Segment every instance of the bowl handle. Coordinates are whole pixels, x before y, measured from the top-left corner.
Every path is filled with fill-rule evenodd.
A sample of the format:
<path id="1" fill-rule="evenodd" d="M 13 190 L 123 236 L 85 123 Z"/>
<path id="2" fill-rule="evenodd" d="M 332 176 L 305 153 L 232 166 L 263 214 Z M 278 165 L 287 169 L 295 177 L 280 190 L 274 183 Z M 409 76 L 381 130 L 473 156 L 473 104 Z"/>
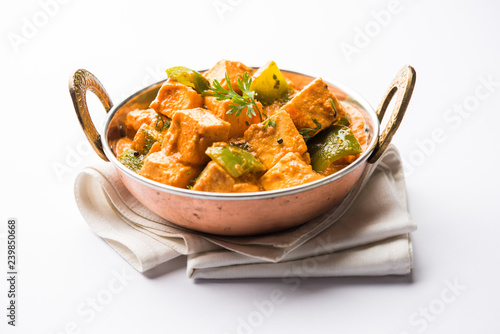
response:
<path id="1" fill-rule="evenodd" d="M 407 108 L 414 88 L 416 77 L 416 73 L 414 68 L 408 65 L 407 65 L 398 73 L 377 110 L 377 115 L 380 124 L 390 103 L 397 91 L 397 95 L 394 109 L 386 126 L 381 134 L 379 135 L 377 144 L 374 150 L 368 160 L 369 163 L 375 163 L 388 147 L 402 120 Z"/>
<path id="2" fill-rule="evenodd" d="M 111 109 L 112 105 L 111 99 L 101 83 L 93 74 L 83 69 L 79 69 L 69 78 L 69 89 L 77 116 L 84 132 L 91 145 L 97 154 L 105 161 L 109 161 L 104 153 L 100 134 L 98 132 L 90 116 L 87 104 L 86 97 L 87 90 L 93 92 L 99 99 L 107 112 Z"/>

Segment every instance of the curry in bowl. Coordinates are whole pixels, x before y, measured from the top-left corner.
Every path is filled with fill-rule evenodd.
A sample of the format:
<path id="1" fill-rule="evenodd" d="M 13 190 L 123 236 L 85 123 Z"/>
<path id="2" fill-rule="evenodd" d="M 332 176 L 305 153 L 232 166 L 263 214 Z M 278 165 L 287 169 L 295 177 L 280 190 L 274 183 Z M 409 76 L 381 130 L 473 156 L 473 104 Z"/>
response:
<path id="1" fill-rule="evenodd" d="M 254 192 L 283 189 L 319 180 L 344 168 L 355 161 L 368 146 L 365 120 L 362 112 L 356 106 L 338 98 L 335 91 L 319 77 L 308 82 L 287 77 L 273 61 L 256 70 L 239 62 L 221 60 L 210 70 L 200 73 L 184 67 L 174 67 L 167 70 L 169 79 L 163 83 L 156 96 L 150 103 L 148 108 L 132 110 L 122 120 L 122 137 L 110 143 L 114 153 L 121 163 L 139 175 L 166 185 L 198 191 L 231 193 Z"/>

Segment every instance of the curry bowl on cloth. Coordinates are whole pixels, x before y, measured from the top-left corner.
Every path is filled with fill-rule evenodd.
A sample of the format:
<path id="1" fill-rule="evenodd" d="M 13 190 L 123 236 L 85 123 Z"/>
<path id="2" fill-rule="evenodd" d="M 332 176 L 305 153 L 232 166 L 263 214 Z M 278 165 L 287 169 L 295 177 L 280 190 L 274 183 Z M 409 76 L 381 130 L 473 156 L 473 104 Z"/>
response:
<path id="1" fill-rule="evenodd" d="M 343 200 L 353 188 L 369 164 L 374 164 L 384 152 L 400 124 L 412 94 L 416 76 L 412 66 L 405 66 L 397 75 L 376 111 L 360 96 L 350 89 L 338 83 L 313 76 L 286 70 L 280 70 L 271 62 L 254 72 L 251 79 L 247 71 L 234 82 L 223 68 L 233 62 L 221 61 L 212 70 L 199 72 L 176 66 L 167 72 L 170 78 L 147 87 L 129 97 L 114 107 L 103 86 L 94 75 L 83 69 L 77 70 L 70 78 L 69 86 L 75 109 L 85 134 L 96 152 L 103 160 L 111 162 L 125 186 L 140 203 L 164 219 L 188 229 L 213 234 L 237 236 L 270 233 L 299 225 L 320 215 Z M 364 119 L 362 149 L 358 143 L 359 150 L 337 159 L 343 163 L 335 168 L 322 151 L 322 143 L 310 145 L 299 153 L 288 143 L 314 141 L 320 131 L 332 133 L 335 127 L 348 129 L 352 112 Z M 328 99 L 303 103 L 310 111 L 317 107 L 331 109 L 334 117 L 326 120 L 318 113 L 297 116 L 297 109 L 292 104 L 302 92 L 316 89 L 313 94 L 326 90 Z M 86 101 L 87 90 L 96 94 L 108 113 L 102 136 L 97 131 L 90 117 Z M 174 103 L 174 108 L 160 100 L 171 93 L 167 86 L 188 84 L 188 93 L 203 101 L 196 105 Z M 141 120 L 148 119 L 155 128 L 153 137 L 161 131 L 165 139 L 157 141 L 138 135 L 137 123 L 130 125 L 130 117 Z M 206 112 L 207 105 L 224 99 L 230 111 L 218 118 Z M 258 101 L 258 97 L 272 99 L 262 87 L 271 84 L 271 92 L 287 97 L 276 101 Z M 382 132 L 380 126 L 390 102 L 396 96 L 394 109 Z M 284 131 L 278 136 L 267 138 L 267 134 L 290 128 L 287 122 L 293 125 L 290 134 Z M 355 136 L 343 135 L 336 140 L 344 145 Z M 194 126 L 202 134 L 194 133 L 186 119 L 201 123 Z M 268 80 L 258 80 L 262 72 L 273 77 Z M 294 95 L 285 96 L 289 85 L 293 86 Z M 179 133 L 181 124 L 186 124 L 189 129 Z M 301 127 L 297 126 L 298 118 L 307 123 Z M 255 87 L 257 97 L 250 91 L 248 87 Z M 224 129 L 210 132 L 210 125 L 215 128 Z M 225 139 L 221 139 L 220 131 L 225 131 Z M 262 146 L 262 142 L 269 142 L 270 147 Z M 192 140 L 185 140 L 186 135 L 192 136 Z M 153 121 L 148 113 L 157 117 Z M 211 124 L 205 128 L 199 124 Z M 169 161 L 162 165 L 157 161 Z"/>

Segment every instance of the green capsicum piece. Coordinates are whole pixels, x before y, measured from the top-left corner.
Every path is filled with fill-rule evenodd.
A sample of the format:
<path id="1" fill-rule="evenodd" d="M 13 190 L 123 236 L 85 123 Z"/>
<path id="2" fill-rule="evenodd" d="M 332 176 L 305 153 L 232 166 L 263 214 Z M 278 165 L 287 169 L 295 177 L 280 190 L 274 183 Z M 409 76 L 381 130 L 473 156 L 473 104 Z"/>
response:
<path id="1" fill-rule="evenodd" d="M 142 153 L 146 155 L 147 154 L 148 154 L 154 144 L 161 138 L 159 133 L 153 130 L 141 129 L 143 131 L 145 138 L 144 142 L 144 146 L 142 148 Z"/>
<path id="2" fill-rule="evenodd" d="M 229 174 L 233 177 L 237 178 L 249 172 L 258 172 L 265 171 L 266 169 L 262 162 L 247 151 L 234 145 L 229 145 L 225 143 L 217 143 L 206 150 L 206 154 L 214 161 L 218 164 Z"/>
<path id="3" fill-rule="evenodd" d="M 332 125 L 313 138 L 308 143 L 308 151 L 310 154 L 312 167 L 317 172 L 323 172 L 335 161 L 346 156 L 355 155 L 362 152 L 361 146 L 352 132 L 348 127 L 341 125 Z"/>
<path id="4" fill-rule="evenodd" d="M 139 152 L 133 149 L 129 148 L 127 148 L 119 157 L 118 155 L 118 160 L 124 165 L 130 169 L 135 172 L 137 172 L 142 168 L 143 164 L 144 155 L 140 154 L 139 153 Z"/>
<path id="5" fill-rule="evenodd" d="M 156 142 L 161 141 L 161 133 L 154 128 L 147 125 L 148 124 L 143 124 L 139 129 L 135 135 L 133 141 L 132 148 L 139 152 L 139 154 L 146 155 L 149 153 L 152 147 Z"/>
<path id="6" fill-rule="evenodd" d="M 257 93 L 256 99 L 266 105 L 272 104 L 275 101 L 287 101 L 290 93 L 292 89 L 274 61 L 271 61 L 257 70 L 253 75 L 252 82 L 249 89 Z"/>
<path id="7" fill-rule="evenodd" d="M 210 85 L 209 81 L 206 79 L 198 72 L 182 66 L 178 66 L 167 69 L 166 72 L 169 78 L 174 80 L 180 83 L 193 88 L 197 93 L 201 94 L 209 89 Z"/>

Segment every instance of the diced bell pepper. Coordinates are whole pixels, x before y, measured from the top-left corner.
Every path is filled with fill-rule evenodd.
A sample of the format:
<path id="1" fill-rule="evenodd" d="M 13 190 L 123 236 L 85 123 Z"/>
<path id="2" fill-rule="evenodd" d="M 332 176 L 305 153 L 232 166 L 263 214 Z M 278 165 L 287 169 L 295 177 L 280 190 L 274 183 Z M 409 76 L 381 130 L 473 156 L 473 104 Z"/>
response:
<path id="1" fill-rule="evenodd" d="M 236 146 L 225 144 L 227 143 L 217 143 L 206 150 L 206 154 L 222 167 L 229 174 L 233 177 L 237 178 L 247 173 L 254 172 L 261 172 L 266 170 L 266 168 L 260 160 L 247 151 Z"/>
<path id="2" fill-rule="evenodd" d="M 167 69 L 166 72 L 169 78 L 175 80 L 180 83 L 193 88 L 196 92 L 200 94 L 209 89 L 210 85 L 209 81 L 206 79 L 199 73 L 186 67 L 181 66 L 178 66 Z"/>
<path id="3" fill-rule="evenodd" d="M 134 137 L 133 142 L 131 147 L 143 155 L 147 155 L 153 146 L 156 142 L 161 140 L 161 136 L 160 132 L 156 131 L 151 127 L 145 124 L 143 124 L 139 129 Z"/>
<path id="4" fill-rule="evenodd" d="M 339 159 L 344 157 L 361 153 L 362 149 L 358 141 L 352 132 L 348 127 L 340 125 L 332 125 L 332 126 L 320 133 L 308 142 L 308 151 L 311 157 L 311 165 L 316 172 L 322 172 L 326 170 L 330 164 Z"/>
<path id="5" fill-rule="evenodd" d="M 137 172 L 142 168 L 143 164 L 144 155 L 139 154 L 139 152 L 131 148 L 127 148 L 122 154 L 118 156 L 118 160 L 124 165 L 130 169 L 135 172 Z"/>
<path id="6" fill-rule="evenodd" d="M 274 61 L 271 61 L 264 66 L 258 69 L 254 74 L 250 89 L 257 92 L 256 99 L 266 105 L 272 104 L 275 101 L 284 101 L 288 99 L 291 88 L 282 74 Z"/>

